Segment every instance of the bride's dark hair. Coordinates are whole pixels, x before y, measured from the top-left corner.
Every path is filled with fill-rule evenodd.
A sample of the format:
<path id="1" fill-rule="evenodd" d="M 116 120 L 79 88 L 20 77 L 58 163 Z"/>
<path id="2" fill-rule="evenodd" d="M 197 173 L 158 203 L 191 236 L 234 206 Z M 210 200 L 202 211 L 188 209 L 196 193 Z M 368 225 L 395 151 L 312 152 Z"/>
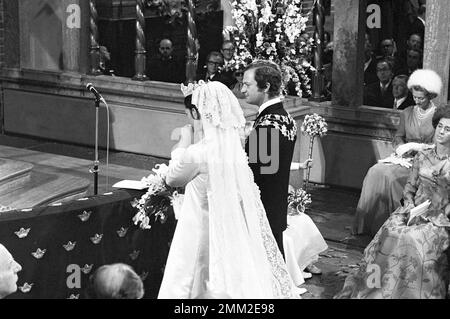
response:
<path id="1" fill-rule="evenodd" d="M 184 102 L 186 109 L 188 109 L 192 117 L 196 120 L 200 120 L 200 114 L 198 108 L 194 105 L 192 103 L 192 95 L 189 95 L 184 98 Z"/>

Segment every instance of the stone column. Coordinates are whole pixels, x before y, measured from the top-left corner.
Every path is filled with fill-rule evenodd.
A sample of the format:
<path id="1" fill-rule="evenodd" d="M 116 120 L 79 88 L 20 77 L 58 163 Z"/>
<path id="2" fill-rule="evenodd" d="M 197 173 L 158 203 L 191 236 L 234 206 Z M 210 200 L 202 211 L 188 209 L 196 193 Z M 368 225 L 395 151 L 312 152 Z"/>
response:
<path id="1" fill-rule="evenodd" d="M 98 40 L 98 16 L 96 6 L 96 0 L 89 0 L 90 24 L 90 75 L 100 75 L 101 71 L 99 67 L 100 61 L 100 48 Z"/>
<path id="2" fill-rule="evenodd" d="M 427 0 L 424 50 L 423 68 L 428 68 L 434 70 L 441 76 L 443 83 L 443 87 L 442 94 L 434 100 L 436 104 L 447 103 L 448 95 L 449 74 L 450 64 L 450 30 L 449 26 L 450 16 L 450 7 L 448 1 L 434 0 Z"/>
<path id="3" fill-rule="evenodd" d="M 364 49 L 366 7 L 367 0 L 335 0 L 334 34 L 333 38 L 334 46 L 332 85 L 332 105 L 346 106 L 355 108 L 363 104 Z"/>

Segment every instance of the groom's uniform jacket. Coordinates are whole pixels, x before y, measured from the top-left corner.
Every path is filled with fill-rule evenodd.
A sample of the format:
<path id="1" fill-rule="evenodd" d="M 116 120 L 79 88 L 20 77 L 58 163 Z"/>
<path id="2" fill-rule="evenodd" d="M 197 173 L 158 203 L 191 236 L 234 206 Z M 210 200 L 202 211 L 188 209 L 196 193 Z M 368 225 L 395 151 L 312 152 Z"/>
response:
<path id="1" fill-rule="evenodd" d="M 283 107 L 281 102 L 269 106 L 260 113 L 255 121 L 253 130 L 250 134 L 246 141 L 245 148 L 247 154 L 249 158 L 249 165 L 253 173 L 255 181 L 259 188 L 261 193 L 261 197 L 273 234 L 281 234 L 287 228 L 287 201 L 290 171 L 297 131 L 296 123 Z M 274 170 L 270 168 L 268 172 L 264 173 L 261 169 L 268 168 L 272 165 L 276 166 L 276 158 L 278 158 L 278 169 Z M 267 151 L 263 148 L 265 143 Z M 270 162 L 267 157 L 266 154 L 269 155 Z"/>

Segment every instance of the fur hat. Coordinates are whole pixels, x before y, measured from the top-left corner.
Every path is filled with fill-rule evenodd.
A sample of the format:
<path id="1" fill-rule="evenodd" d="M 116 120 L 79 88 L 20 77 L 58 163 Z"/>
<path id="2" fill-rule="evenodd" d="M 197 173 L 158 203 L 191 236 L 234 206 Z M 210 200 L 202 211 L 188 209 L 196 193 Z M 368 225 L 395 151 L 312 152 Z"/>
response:
<path id="1" fill-rule="evenodd" d="M 409 89 L 415 86 L 420 86 L 426 90 L 430 93 L 438 95 L 441 93 L 442 86 L 442 82 L 441 78 L 435 71 L 428 69 L 418 69 L 412 73 L 408 81 L 407 85 Z"/>

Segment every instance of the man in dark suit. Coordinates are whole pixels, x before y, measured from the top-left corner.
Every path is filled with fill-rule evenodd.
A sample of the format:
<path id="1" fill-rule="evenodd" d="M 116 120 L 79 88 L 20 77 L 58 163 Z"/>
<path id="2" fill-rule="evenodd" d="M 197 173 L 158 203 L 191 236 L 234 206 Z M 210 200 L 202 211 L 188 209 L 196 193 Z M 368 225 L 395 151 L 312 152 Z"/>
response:
<path id="1" fill-rule="evenodd" d="M 407 86 L 407 82 L 409 77 L 406 75 L 398 75 L 393 79 L 392 84 L 394 100 L 393 109 L 402 110 L 410 106 L 415 105 L 414 99 L 413 99 L 412 95 Z"/>
<path id="2" fill-rule="evenodd" d="M 423 40 L 424 38 L 425 27 L 426 11 L 426 4 L 422 4 L 419 8 L 417 13 L 418 15 L 414 20 L 411 25 L 410 34 L 416 34 L 420 35 Z"/>
<path id="3" fill-rule="evenodd" d="M 365 56 L 364 69 L 364 86 L 366 86 L 370 84 L 378 81 L 376 74 L 376 59 L 374 53 L 373 55 L 372 45 L 370 41 L 369 33 L 365 33 L 365 43 L 364 52 Z"/>
<path id="4" fill-rule="evenodd" d="M 283 243 L 283 232 L 287 226 L 287 203 L 290 168 L 296 139 L 297 127 L 295 121 L 285 110 L 280 97 L 281 81 L 281 71 L 277 65 L 268 61 L 258 61 L 248 66 L 244 72 L 243 85 L 241 91 L 245 96 L 247 103 L 258 106 L 259 110 L 253 129 L 246 142 L 245 148 L 249 158 L 249 165 L 253 172 L 255 181 L 261 191 L 261 197 L 271 229 L 280 250 L 284 256 Z M 309 165 L 311 160 L 307 160 L 303 165 Z"/>
<path id="5" fill-rule="evenodd" d="M 160 41 L 159 50 L 159 55 L 150 59 L 147 66 L 147 74 L 150 80 L 175 83 L 180 83 L 184 81 L 184 76 L 185 72 L 184 69 L 178 61 L 172 56 L 173 48 L 172 42 L 168 39 L 164 39 Z"/>
<path id="6" fill-rule="evenodd" d="M 392 92 L 392 75 L 393 77 L 392 65 L 389 61 L 385 60 L 379 60 L 377 63 L 377 73 L 378 81 L 374 83 L 370 84 L 364 88 L 364 105 L 381 107 L 388 108 L 392 108 L 394 100 Z"/>

